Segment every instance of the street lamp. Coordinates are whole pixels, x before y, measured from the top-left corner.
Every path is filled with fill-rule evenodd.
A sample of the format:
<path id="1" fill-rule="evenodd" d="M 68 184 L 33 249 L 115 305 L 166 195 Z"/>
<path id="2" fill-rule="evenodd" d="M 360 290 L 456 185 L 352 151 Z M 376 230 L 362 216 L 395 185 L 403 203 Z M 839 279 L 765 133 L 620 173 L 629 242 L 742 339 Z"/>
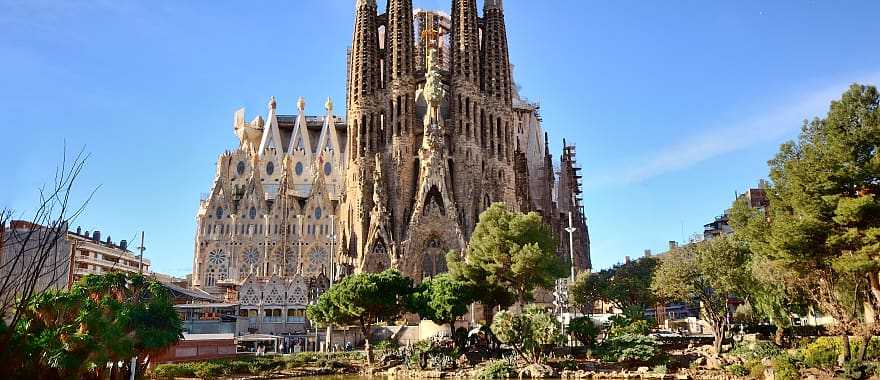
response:
<path id="1" fill-rule="evenodd" d="M 330 233 L 328 237 L 330 242 L 329 267 L 329 284 L 328 289 L 333 286 L 335 279 L 335 265 L 334 261 L 336 236 L 335 231 L 335 214 L 329 215 L 330 223 Z M 331 338 L 332 330 L 332 325 L 328 323 L 326 332 L 327 348 L 328 353 L 332 351 L 332 342 Z"/>

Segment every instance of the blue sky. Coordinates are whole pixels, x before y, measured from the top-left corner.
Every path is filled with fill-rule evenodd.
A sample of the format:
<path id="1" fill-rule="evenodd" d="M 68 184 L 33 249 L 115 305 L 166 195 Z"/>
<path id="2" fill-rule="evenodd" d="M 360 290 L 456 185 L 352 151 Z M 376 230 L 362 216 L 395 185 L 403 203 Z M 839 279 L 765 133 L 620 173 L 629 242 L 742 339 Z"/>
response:
<path id="1" fill-rule="evenodd" d="M 585 195 L 595 266 L 604 268 L 646 249 L 662 250 L 668 240 L 681 240 L 728 207 L 734 195 L 766 176 L 766 163 L 780 143 L 795 136 L 803 119 L 821 115 L 850 82 L 877 83 L 880 78 L 880 52 L 877 48 L 879 1 L 547 1 L 505 0 L 510 52 L 521 94 L 539 103 L 556 159 L 564 137 L 576 145 L 586 187 Z M 265 112 L 269 96 L 277 96 L 280 113 L 295 113 L 296 98 L 305 96 L 309 113 L 319 113 L 327 95 L 344 103 L 345 49 L 350 44 L 354 0 L 276 2 L 211 2 L 22 1 L 0 0 L 0 113 L 6 120 L 2 127 L 0 204 L 29 216 L 39 186 L 50 179 L 65 143 L 70 151 L 84 147 L 92 155 L 79 183 L 78 197 L 99 186 L 85 214 L 76 222 L 88 230 L 100 229 L 118 242 L 146 229 L 147 253 L 157 271 L 181 275 L 191 270 L 195 216 L 200 194 L 209 191 L 217 155 L 237 145 L 232 130 L 233 111 L 246 106 L 248 119 Z M 416 1 L 415 7 L 449 10 L 449 0 Z"/>

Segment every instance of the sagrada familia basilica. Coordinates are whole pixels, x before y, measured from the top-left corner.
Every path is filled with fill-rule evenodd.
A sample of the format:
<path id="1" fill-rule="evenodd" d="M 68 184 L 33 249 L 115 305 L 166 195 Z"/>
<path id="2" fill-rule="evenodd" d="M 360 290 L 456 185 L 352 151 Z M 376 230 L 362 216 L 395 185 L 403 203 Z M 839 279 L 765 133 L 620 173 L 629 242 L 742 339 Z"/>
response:
<path id="1" fill-rule="evenodd" d="M 278 305 L 292 315 L 333 281 L 352 273 L 380 271 L 393 266 L 416 281 L 446 271 L 445 254 L 451 250 L 463 251 L 482 211 L 495 202 L 504 202 L 511 210 L 538 212 L 560 239 L 558 254 L 579 268 L 590 268 L 589 237 L 580 194 L 580 176 L 573 147 L 564 143 L 559 164 L 554 164 L 541 123 L 539 107 L 520 96 L 512 75 L 502 0 L 485 0 L 481 17 L 475 0 L 452 0 L 452 13 L 413 10 L 411 0 L 388 0 L 384 13 L 378 14 L 376 0 L 356 0 L 353 40 L 348 54 L 346 108 L 340 112 L 328 98 L 321 116 L 307 116 L 303 98 L 296 101 L 296 115 L 280 114 L 274 97 L 269 101 L 267 116 L 246 121 L 243 108 L 234 114 L 234 130 L 240 146 L 219 156 L 212 190 L 200 203 L 193 269 L 193 285 L 207 292 L 240 302 L 242 309 Z"/>

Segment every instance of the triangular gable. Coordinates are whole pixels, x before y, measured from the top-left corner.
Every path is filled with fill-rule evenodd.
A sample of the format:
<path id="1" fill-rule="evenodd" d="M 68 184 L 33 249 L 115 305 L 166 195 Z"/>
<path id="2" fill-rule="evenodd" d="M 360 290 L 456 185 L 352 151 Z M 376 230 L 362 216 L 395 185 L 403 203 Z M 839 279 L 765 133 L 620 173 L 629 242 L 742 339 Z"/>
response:
<path id="1" fill-rule="evenodd" d="M 264 129 L 259 148 L 259 157 L 262 158 L 268 150 L 273 149 L 277 152 L 281 152 L 282 148 L 282 142 L 278 125 L 276 110 L 276 105 L 275 98 L 272 97 L 269 104 L 269 113 L 267 119 L 267 124 Z"/>

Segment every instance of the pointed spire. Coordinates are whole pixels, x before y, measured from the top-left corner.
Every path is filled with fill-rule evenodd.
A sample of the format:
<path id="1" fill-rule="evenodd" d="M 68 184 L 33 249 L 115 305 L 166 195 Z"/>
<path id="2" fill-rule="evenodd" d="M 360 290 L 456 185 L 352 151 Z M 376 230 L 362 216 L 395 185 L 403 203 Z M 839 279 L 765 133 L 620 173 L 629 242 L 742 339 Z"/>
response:
<path id="1" fill-rule="evenodd" d="M 414 66 L 414 48 L 412 0 L 388 0 L 386 8 L 388 28 L 386 34 L 386 45 L 388 52 L 386 65 L 388 66 L 388 77 L 390 81 L 406 77 L 412 74 Z"/>
<path id="2" fill-rule="evenodd" d="M 361 103 L 362 97 L 371 95 L 381 88 L 380 77 L 378 34 L 376 7 L 375 0 L 357 0 L 356 5 L 356 17 L 352 45 L 349 58 L 349 82 L 347 87 L 349 92 L 349 101 L 353 103 Z"/>
<path id="3" fill-rule="evenodd" d="M 298 113 L 290 139 L 288 146 L 288 153 L 294 155 L 300 151 L 304 151 L 306 159 L 310 161 L 312 158 L 312 148 L 310 136 L 308 132 L 307 123 L 305 112 L 305 101 L 303 97 L 300 97 L 297 103 Z"/>
<path id="4" fill-rule="evenodd" d="M 485 24 L 483 34 L 481 54 L 482 72 L 482 88 L 488 95 L 504 101 L 509 104 L 512 99 L 512 86 L 506 29 L 504 15 L 500 0 L 486 0 L 484 7 L 484 14 Z"/>
<path id="5" fill-rule="evenodd" d="M 451 26 L 452 30 L 451 45 L 451 52 L 452 70 L 455 77 L 462 78 L 478 86 L 480 73 L 479 30 L 476 0 L 452 0 L 452 15 Z"/>
<path id="6" fill-rule="evenodd" d="M 484 13 L 486 10 L 495 9 L 502 10 L 503 12 L 502 0 L 485 0 L 484 5 Z"/>
<path id="7" fill-rule="evenodd" d="M 324 107 L 327 112 L 328 115 L 331 115 L 333 110 L 333 102 L 331 97 L 328 97 L 325 103 Z"/>
<path id="8" fill-rule="evenodd" d="M 280 130 L 279 130 L 276 112 L 276 101 L 274 96 L 272 96 L 268 104 L 269 108 L 269 113 L 267 117 L 267 125 L 263 130 L 262 138 L 261 139 L 258 153 L 260 158 L 262 158 L 268 149 L 277 149 L 279 153 L 282 148 L 280 144 L 281 144 Z"/>

